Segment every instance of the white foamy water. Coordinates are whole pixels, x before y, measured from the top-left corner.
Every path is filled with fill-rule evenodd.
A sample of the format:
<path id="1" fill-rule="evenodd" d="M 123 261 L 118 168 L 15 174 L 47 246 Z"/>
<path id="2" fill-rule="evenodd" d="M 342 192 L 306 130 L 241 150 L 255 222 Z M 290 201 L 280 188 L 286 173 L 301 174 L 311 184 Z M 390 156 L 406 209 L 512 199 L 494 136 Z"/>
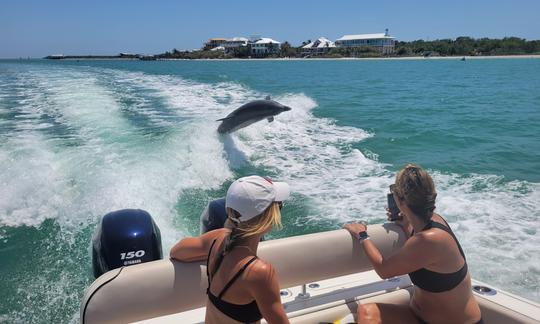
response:
<path id="1" fill-rule="evenodd" d="M 301 93 L 278 93 L 272 98 L 294 109 L 277 116 L 272 124 L 263 121 L 224 138 L 217 136 L 215 119 L 223 117 L 247 101 L 262 98 L 268 95 L 231 82 L 207 84 L 190 81 L 174 76 L 160 76 L 134 72 L 90 68 L 84 69 L 51 69 L 31 71 L 17 78 L 19 98 L 15 106 L 24 117 L 17 120 L 2 120 L 0 127 L 14 126 L 14 130 L 8 137 L 0 139 L 0 184 L 0 225 L 14 227 L 23 225 L 38 226 L 46 219 L 55 219 L 65 231 L 76 231 L 77 226 L 93 224 L 106 212 L 123 208 L 140 208 L 151 212 L 161 230 L 165 254 L 174 241 L 186 234 L 186 229 L 172 221 L 178 218 L 178 202 L 186 190 L 215 190 L 234 177 L 237 170 L 246 165 L 252 165 L 290 183 L 294 199 L 307 199 L 308 218 L 300 220 L 315 224 L 342 223 L 355 220 L 383 221 L 386 192 L 395 175 L 373 156 L 367 157 L 358 149 L 371 134 L 359 128 L 339 126 L 333 120 L 316 117 L 312 111 L 318 106 L 315 100 Z M 514 181 L 509 183 L 494 175 L 458 175 L 431 170 L 438 189 L 437 211 L 449 221 L 463 245 L 474 277 L 539 301 L 540 255 L 539 220 L 540 184 Z M 73 290 L 73 274 L 68 273 L 52 285 Z M 4 84 L 0 99 L 0 114 L 9 110 Z M 149 136 L 146 126 L 164 130 L 162 135 Z M 53 295 L 51 301 L 41 310 L 59 306 Z M 55 127 L 63 129 L 66 134 L 55 136 Z M 33 286 L 37 291 L 47 284 L 40 282 Z M 35 297 L 35 292 L 20 292 Z M 68 298 L 73 301 L 81 291 Z M 51 289 L 52 295 L 63 289 Z"/>
<path id="2" fill-rule="evenodd" d="M 152 213 L 163 232 L 164 246 L 170 246 L 179 235 L 171 228 L 170 221 L 182 190 L 190 188 L 212 189 L 218 186 L 232 175 L 221 149 L 219 139 L 206 120 L 195 120 L 176 129 L 172 129 L 169 136 L 150 141 L 122 116 L 119 103 L 113 93 L 98 82 L 99 75 L 62 70 L 33 76 L 32 82 L 41 93 L 27 94 L 29 98 L 20 103 L 19 108 L 28 115 L 46 113 L 56 117 L 57 121 L 75 133 L 75 137 L 83 145 L 73 146 L 63 146 L 56 140 L 44 138 L 39 121 L 34 118 L 27 118 L 17 125 L 22 131 L 5 142 L 0 158 L 7 171 L 1 174 L 1 181 L 7 184 L 0 207 L 0 221 L 6 225 L 37 225 L 47 218 L 56 218 L 63 224 L 88 222 L 110 211 L 123 208 L 142 208 Z M 185 116 L 185 111 L 178 109 L 178 115 Z"/>

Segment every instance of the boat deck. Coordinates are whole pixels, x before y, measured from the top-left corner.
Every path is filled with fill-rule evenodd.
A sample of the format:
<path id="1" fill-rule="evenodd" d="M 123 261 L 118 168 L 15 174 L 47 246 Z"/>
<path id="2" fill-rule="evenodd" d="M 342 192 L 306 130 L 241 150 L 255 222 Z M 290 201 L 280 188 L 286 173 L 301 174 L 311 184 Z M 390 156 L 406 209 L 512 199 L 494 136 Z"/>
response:
<path id="1" fill-rule="evenodd" d="M 310 283 L 305 286 L 296 286 L 281 290 L 282 301 L 291 323 L 351 323 L 355 321 L 354 316 L 358 302 L 377 302 L 408 303 L 412 289 L 412 284 L 408 276 L 402 276 L 384 280 L 380 279 L 374 270 L 363 272 Z M 491 291 L 484 295 L 474 292 L 481 306 L 485 323 L 508 323 L 512 322 L 529 323 L 540 323 L 540 305 L 505 292 L 491 288 Z M 192 310 L 142 321 L 136 323 L 152 324 L 157 323 L 204 323 L 205 313 L 205 307 L 201 307 Z M 473 280 L 473 286 L 488 287 L 484 284 Z M 263 319 L 262 323 L 266 323 Z"/>

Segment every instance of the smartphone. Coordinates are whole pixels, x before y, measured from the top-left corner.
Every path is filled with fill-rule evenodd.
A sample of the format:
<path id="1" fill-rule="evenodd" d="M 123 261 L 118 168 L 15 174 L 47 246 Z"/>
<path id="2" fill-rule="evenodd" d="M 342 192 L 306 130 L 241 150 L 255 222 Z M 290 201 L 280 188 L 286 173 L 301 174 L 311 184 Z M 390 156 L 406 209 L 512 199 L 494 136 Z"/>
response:
<path id="1" fill-rule="evenodd" d="M 387 202 L 389 211 L 391 212 L 390 221 L 395 221 L 400 219 L 399 214 L 400 211 L 394 199 L 394 197 L 392 193 L 388 193 L 387 196 Z"/>

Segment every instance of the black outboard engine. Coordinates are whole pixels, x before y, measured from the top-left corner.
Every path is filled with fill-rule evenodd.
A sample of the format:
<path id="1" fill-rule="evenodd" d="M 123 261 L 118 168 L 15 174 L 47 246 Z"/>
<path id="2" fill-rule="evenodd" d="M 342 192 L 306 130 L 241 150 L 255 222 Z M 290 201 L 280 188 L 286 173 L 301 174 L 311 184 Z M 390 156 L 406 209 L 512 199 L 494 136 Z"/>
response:
<path id="1" fill-rule="evenodd" d="M 162 250 L 160 230 L 159 229 L 148 212 L 138 209 L 125 209 L 106 214 L 102 219 L 95 231 L 92 242 L 92 258 L 93 270 L 95 278 L 110 270 L 121 267 L 157 260 L 162 258 Z"/>
<path id="2" fill-rule="evenodd" d="M 209 231 L 221 228 L 223 228 L 227 217 L 226 209 L 225 204 L 225 198 L 220 198 L 215 200 L 210 201 L 200 217 L 201 224 L 200 225 L 200 229 L 201 235 Z"/>
<path id="3" fill-rule="evenodd" d="M 210 201 L 205 209 L 202 213 L 200 217 L 200 233 L 202 234 L 216 229 L 223 228 L 227 219 L 226 204 L 225 198 L 221 198 Z M 264 235 L 259 241 L 265 241 Z"/>

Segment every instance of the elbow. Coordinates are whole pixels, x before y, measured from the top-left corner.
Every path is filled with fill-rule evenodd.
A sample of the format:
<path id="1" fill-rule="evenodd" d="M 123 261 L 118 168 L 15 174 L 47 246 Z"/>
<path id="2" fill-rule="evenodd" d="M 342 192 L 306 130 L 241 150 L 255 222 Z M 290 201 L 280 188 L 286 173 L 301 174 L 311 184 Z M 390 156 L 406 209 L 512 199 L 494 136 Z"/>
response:
<path id="1" fill-rule="evenodd" d="M 179 257 L 175 251 L 171 250 L 169 254 L 169 258 L 172 260 L 179 261 L 183 261 Z"/>
<path id="2" fill-rule="evenodd" d="M 378 273 L 382 280 L 383 279 L 388 279 L 394 277 L 394 276 L 388 274 L 382 273 Z"/>
<path id="3" fill-rule="evenodd" d="M 388 279 L 394 277 L 394 274 L 393 274 L 389 271 L 385 269 L 381 266 L 374 266 L 374 269 L 381 279 Z"/>
<path id="4" fill-rule="evenodd" d="M 205 259 L 205 255 L 200 255 L 194 254 L 190 251 L 186 251 L 185 249 L 176 249 L 176 251 L 173 247 L 170 252 L 169 256 L 171 260 L 173 260 L 181 262 L 192 262 L 201 261 Z"/>
<path id="5" fill-rule="evenodd" d="M 169 258 L 174 260 L 181 261 L 178 258 L 178 257 L 173 249 L 172 248 L 169 254 Z"/>
<path id="6" fill-rule="evenodd" d="M 183 255 L 181 247 L 179 243 L 176 244 L 176 245 L 172 247 L 169 253 L 170 260 L 171 259 L 178 261 L 185 261 L 183 257 Z"/>
<path id="7" fill-rule="evenodd" d="M 189 262 L 193 261 L 181 255 L 170 253 L 169 257 L 170 257 L 171 260 L 182 262 Z"/>

